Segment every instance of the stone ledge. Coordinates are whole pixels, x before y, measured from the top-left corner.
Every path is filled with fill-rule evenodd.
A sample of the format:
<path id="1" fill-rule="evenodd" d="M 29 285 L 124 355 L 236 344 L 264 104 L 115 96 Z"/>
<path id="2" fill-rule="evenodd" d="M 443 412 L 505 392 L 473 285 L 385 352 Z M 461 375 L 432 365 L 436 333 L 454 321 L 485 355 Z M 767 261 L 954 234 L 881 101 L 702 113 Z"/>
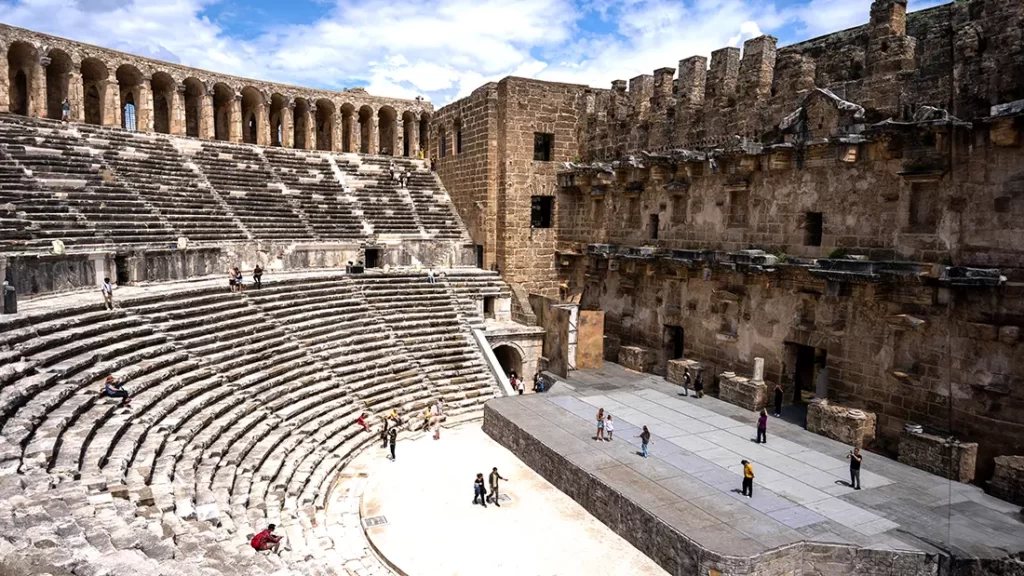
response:
<path id="1" fill-rule="evenodd" d="M 758 411 L 767 406 L 768 388 L 765 382 L 752 380 L 745 377 L 739 376 L 732 372 L 723 372 L 719 379 L 719 399 L 752 411 Z"/>
<path id="2" fill-rule="evenodd" d="M 942 477 L 966 483 L 974 480 L 978 447 L 978 443 L 963 443 L 933 434 L 910 432 L 903 430 L 900 435 L 898 450 L 898 461 Z"/>
<path id="3" fill-rule="evenodd" d="M 992 479 L 988 483 L 989 493 L 996 497 L 1018 505 L 1024 506 L 1024 456 L 999 456 L 994 459 L 995 469 Z"/>
<path id="4" fill-rule="evenodd" d="M 634 346 L 621 346 L 618 351 L 618 364 L 628 369 L 638 372 L 649 372 L 653 366 L 653 355 L 650 350 L 642 347 Z"/>
<path id="5" fill-rule="evenodd" d="M 876 414 L 831 404 L 826 400 L 815 400 L 808 405 L 807 418 L 807 430 L 856 447 L 865 447 L 875 438 L 876 422 Z"/>

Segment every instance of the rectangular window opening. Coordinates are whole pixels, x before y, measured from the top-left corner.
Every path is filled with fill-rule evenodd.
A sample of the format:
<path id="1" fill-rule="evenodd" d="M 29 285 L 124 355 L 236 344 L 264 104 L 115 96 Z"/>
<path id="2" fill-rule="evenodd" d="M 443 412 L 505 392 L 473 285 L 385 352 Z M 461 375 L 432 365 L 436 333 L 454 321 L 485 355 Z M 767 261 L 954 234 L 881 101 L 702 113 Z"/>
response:
<path id="1" fill-rule="evenodd" d="M 822 242 L 823 226 L 823 214 L 819 212 L 807 212 L 805 215 L 805 235 L 804 244 L 807 246 L 821 246 Z"/>
<path id="2" fill-rule="evenodd" d="M 439 139 L 439 149 L 440 147 L 439 154 L 441 158 L 446 157 L 447 153 L 447 143 L 446 134 L 442 133 Z"/>
<path id="3" fill-rule="evenodd" d="M 911 232 L 918 233 L 935 233 L 938 221 L 938 213 L 936 203 L 938 196 L 938 184 L 934 182 L 916 182 L 911 184 L 911 191 L 909 211 L 909 227 Z"/>
<path id="4" fill-rule="evenodd" d="M 552 228 L 552 217 L 554 198 L 553 196 L 533 196 L 531 204 L 531 228 Z"/>
<path id="5" fill-rule="evenodd" d="M 659 214 L 650 214 L 649 219 L 649 235 L 650 239 L 658 239 L 659 218 Z"/>
<path id="6" fill-rule="evenodd" d="M 495 316 L 494 306 L 495 302 L 495 297 L 491 296 L 485 296 L 483 303 L 483 310 L 485 318 L 494 318 Z"/>
<path id="7" fill-rule="evenodd" d="M 462 154 L 462 132 L 460 128 L 456 133 L 456 154 Z"/>
<path id="8" fill-rule="evenodd" d="M 554 136 L 553 134 L 543 133 L 534 133 L 534 161 L 551 161 L 552 157 Z"/>
<path id="9" fill-rule="evenodd" d="M 747 223 L 747 215 L 749 195 L 748 189 L 730 191 L 729 196 L 729 210 L 728 215 L 729 225 L 734 226 L 745 226 Z"/>

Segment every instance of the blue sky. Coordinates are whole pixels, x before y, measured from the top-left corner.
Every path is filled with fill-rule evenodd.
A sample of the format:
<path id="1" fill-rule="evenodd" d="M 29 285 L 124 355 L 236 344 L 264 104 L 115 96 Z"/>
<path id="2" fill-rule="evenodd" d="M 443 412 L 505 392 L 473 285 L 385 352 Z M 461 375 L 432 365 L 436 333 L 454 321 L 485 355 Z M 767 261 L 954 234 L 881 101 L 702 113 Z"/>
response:
<path id="1" fill-rule="evenodd" d="M 676 67 L 680 59 L 730 45 L 741 46 L 744 40 L 765 33 L 775 35 L 783 45 L 867 22 L 871 0 L 295 0 L 281 1 L 197 0 L 0 0 L 0 22 L 201 68 L 238 75 L 323 88 L 364 87 L 373 94 L 401 97 L 426 96 L 438 106 L 465 95 L 485 82 L 514 75 L 608 87 L 613 79 L 626 79 L 664 67 Z M 911 11 L 937 5 L 941 0 L 910 0 Z"/>

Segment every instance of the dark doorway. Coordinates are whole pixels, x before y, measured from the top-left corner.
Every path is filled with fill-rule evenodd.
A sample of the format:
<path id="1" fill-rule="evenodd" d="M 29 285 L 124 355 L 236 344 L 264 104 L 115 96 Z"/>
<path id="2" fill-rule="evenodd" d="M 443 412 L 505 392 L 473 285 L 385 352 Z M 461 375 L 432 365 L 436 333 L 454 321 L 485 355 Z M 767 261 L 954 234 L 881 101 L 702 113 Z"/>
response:
<path id="1" fill-rule="evenodd" d="M 26 116 L 28 115 L 29 96 L 28 93 L 28 82 L 26 74 L 22 70 L 18 70 L 14 76 L 14 80 L 11 84 L 10 111 L 15 114 Z"/>
<path id="2" fill-rule="evenodd" d="M 127 260 L 127 256 L 120 255 L 115 257 L 115 281 L 117 285 L 125 285 L 129 283 L 130 279 L 129 269 Z"/>
<path id="3" fill-rule="evenodd" d="M 666 325 L 664 328 L 664 352 L 666 362 L 672 360 L 680 359 L 684 357 L 684 329 L 680 326 L 674 326 Z"/>
<path id="4" fill-rule="evenodd" d="M 369 248 L 365 250 L 365 268 L 369 269 L 379 267 L 380 257 L 380 249 L 375 249 Z"/>
<path id="5" fill-rule="evenodd" d="M 792 376 L 794 384 L 793 402 L 797 404 L 805 404 L 817 396 L 819 392 L 824 396 L 826 389 L 818 390 L 817 384 L 819 377 L 827 378 L 827 374 L 822 374 L 826 368 L 827 354 L 825 350 L 798 344 L 787 344 L 787 355 L 792 360 L 794 368 Z"/>
<path id="6" fill-rule="evenodd" d="M 476 245 L 476 260 L 477 264 L 476 264 L 478 268 L 484 268 L 484 245 Z"/>
<path id="7" fill-rule="evenodd" d="M 522 358 L 519 352 L 514 347 L 507 345 L 500 345 L 494 349 L 494 354 L 506 376 L 509 376 L 514 373 L 518 376 L 522 378 Z"/>
<path id="8" fill-rule="evenodd" d="M 493 319 L 495 316 L 495 297 L 491 296 L 484 296 L 483 307 L 484 317 Z"/>

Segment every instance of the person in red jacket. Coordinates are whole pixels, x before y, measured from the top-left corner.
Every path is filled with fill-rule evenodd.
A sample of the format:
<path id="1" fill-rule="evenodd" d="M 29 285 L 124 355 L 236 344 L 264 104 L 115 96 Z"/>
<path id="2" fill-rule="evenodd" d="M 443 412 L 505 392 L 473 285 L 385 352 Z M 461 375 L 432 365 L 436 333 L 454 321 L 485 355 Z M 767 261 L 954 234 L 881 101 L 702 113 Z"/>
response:
<path id="1" fill-rule="evenodd" d="M 272 533 L 276 527 L 275 524 L 269 524 L 267 528 L 254 536 L 251 541 L 252 547 L 258 551 L 264 551 L 269 550 L 278 553 L 281 541 L 283 537 L 276 536 Z"/>

